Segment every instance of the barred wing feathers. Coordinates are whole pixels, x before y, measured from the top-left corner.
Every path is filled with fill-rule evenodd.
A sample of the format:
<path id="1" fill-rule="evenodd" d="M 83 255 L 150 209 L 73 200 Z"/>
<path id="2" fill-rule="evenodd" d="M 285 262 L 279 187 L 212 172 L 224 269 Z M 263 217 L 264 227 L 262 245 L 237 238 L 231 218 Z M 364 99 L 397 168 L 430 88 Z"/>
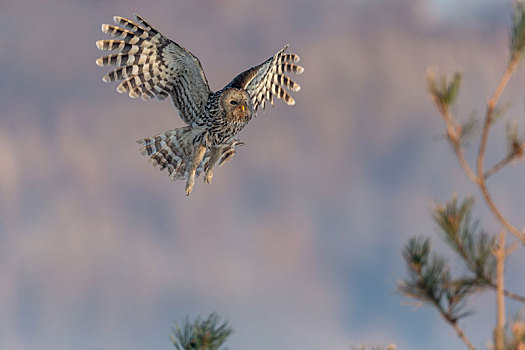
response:
<path id="1" fill-rule="evenodd" d="M 285 53 L 288 46 L 288 45 L 264 62 L 241 73 L 232 80 L 227 86 L 246 90 L 250 96 L 253 104 L 255 112 L 260 104 L 263 109 L 268 99 L 273 106 L 273 96 L 276 96 L 289 105 L 294 105 L 296 100 L 283 88 L 285 87 L 292 91 L 299 91 L 301 87 L 284 73 L 291 72 L 298 74 L 303 73 L 304 68 L 296 64 L 300 59 L 298 55 L 291 53 Z"/>
<path id="2" fill-rule="evenodd" d="M 129 93 L 129 97 L 136 98 L 140 96 L 144 101 L 152 98 L 163 99 L 170 95 L 184 122 L 190 124 L 197 116 L 201 114 L 210 93 L 211 92 L 200 62 L 196 56 L 176 43 L 167 38 L 140 16 L 135 14 L 138 24 L 119 16 L 114 17 L 114 22 L 120 26 L 102 24 L 102 31 L 107 34 L 117 39 L 113 40 L 99 40 L 96 44 L 100 50 L 114 50 L 118 52 L 97 59 L 96 63 L 100 66 L 112 65 L 119 66 L 102 78 L 106 82 L 124 80 L 116 87 L 119 93 Z"/>

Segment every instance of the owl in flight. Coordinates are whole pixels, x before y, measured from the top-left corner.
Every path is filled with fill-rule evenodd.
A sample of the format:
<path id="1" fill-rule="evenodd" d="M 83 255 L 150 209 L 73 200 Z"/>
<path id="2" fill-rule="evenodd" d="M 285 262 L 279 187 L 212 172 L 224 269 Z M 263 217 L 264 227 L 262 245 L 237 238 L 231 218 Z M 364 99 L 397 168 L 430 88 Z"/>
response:
<path id="1" fill-rule="evenodd" d="M 182 119 L 188 126 L 167 131 L 158 135 L 136 141 L 142 146 L 141 151 L 143 155 L 147 155 L 154 166 L 159 165 L 161 170 L 167 169 L 172 180 L 186 179 L 186 195 L 191 193 L 195 178 L 204 170 L 204 181 L 210 184 L 213 174 L 213 169 L 217 162 L 220 166 L 235 155 L 236 147 L 244 144 L 235 135 L 255 116 L 259 106 L 264 107 L 267 100 L 273 105 L 274 95 L 289 105 L 294 105 L 295 101 L 284 88 L 294 91 L 300 91 L 300 86 L 285 75 L 286 72 L 303 73 L 303 68 L 296 64 L 299 60 L 299 55 L 285 52 L 288 45 L 264 62 L 241 73 L 222 89 L 215 92 L 211 91 L 199 60 L 192 53 L 163 35 L 140 16 L 135 15 L 136 23 L 115 15 L 114 20 L 119 26 L 103 24 L 101 31 L 117 39 L 113 40 L 100 40 L 95 43 L 100 50 L 114 50 L 118 52 L 97 59 L 96 64 L 100 66 L 113 65 L 118 67 L 103 77 L 104 82 L 122 81 L 117 87 L 118 93 L 128 93 L 131 98 L 141 97 L 144 101 L 152 98 L 163 99 L 170 96 Z"/>

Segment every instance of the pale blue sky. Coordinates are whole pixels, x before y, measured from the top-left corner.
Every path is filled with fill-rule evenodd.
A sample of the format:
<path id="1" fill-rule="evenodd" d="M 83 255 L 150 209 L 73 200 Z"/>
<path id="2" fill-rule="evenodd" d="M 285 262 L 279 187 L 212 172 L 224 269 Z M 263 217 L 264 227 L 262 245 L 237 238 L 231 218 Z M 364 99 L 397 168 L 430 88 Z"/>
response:
<path id="1" fill-rule="evenodd" d="M 399 349 L 464 349 L 462 344 L 431 308 L 408 308 L 393 290 L 405 271 L 400 251 L 407 238 L 415 234 L 431 235 L 436 246 L 443 247 L 428 212 L 431 201 L 446 201 L 453 195 L 478 194 L 466 179 L 445 142 L 440 138 L 442 124 L 425 91 L 425 71 L 432 65 L 445 72 L 464 71 L 465 77 L 457 108 L 458 115 L 480 114 L 505 65 L 511 1 L 432 2 L 420 0 L 357 2 L 299 0 L 223 1 L 8 1 L 0 2 L 0 150 L 0 349 L 171 349 L 167 334 L 173 321 L 217 311 L 236 329 L 228 344 L 231 349 L 346 349 L 357 343 L 396 343 Z M 266 59 L 286 43 L 300 55 L 306 72 L 295 80 L 303 86 L 292 108 L 280 103 L 251 121 L 239 136 L 246 143 L 230 163 L 217 170 L 210 186 L 198 181 L 190 198 L 184 197 L 184 183 L 172 183 L 140 155 L 135 140 L 183 125 L 169 101 L 133 101 L 100 80 L 107 71 L 95 65 L 101 23 L 109 23 L 114 15 L 128 17 L 139 12 L 167 36 L 185 46 L 200 58 L 212 89 L 220 89 L 237 73 Z M 522 164 L 508 169 L 490 182 L 498 202 L 512 221 L 523 226 L 524 169 Z M 473 301 L 477 314 L 462 325 L 479 348 L 483 349 L 493 329 L 493 296 L 488 294 Z M 523 87 L 525 75 L 522 69 L 512 80 L 502 99 L 515 102 L 508 113 L 523 125 Z M 522 275 L 523 258 L 516 254 L 508 268 L 509 289 L 525 291 Z M 487 163 L 498 161 L 505 148 L 502 126 L 495 127 Z M 491 233 L 499 229 L 479 199 L 475 210 Z"/>

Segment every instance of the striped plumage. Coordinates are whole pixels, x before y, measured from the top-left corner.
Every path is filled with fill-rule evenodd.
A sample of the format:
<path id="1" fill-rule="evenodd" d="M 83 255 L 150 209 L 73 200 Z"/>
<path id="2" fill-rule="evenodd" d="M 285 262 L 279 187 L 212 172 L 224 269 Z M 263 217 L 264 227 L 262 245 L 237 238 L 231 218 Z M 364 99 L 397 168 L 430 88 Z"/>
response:
<path id="1" fill-rule="evenodd" d="M 143 155 L 150 157 L 151 163 L 156 167 L 158 165 L 161 171 L 167 169 L 172 181 L 185 179 L 188 175 L 188 166 L 193 150 L 193 145 L 190 143 L 179 142 L 182 140 L 191 139 L 198 135 L 193 128 L 188 126 L 176 129 L 148 138 L 136 141 L 143 146 L 140 150 Z M 228 161 L 235 155 L 236 147 L 243 145 L 241 141 L 234 136 L 229 141 L 224 143 L 219 146 L 211 147 L 207 149 L 202 161 L 196 169 L 196 176 L 200 175 L 203 169 L 207 170 L 216 163 L 220 166 Z M 210 182 L 212 173 L 208 172 L 210 179 L 206 182 Z"/>
<path id="2" fill-rule="evenodd" d="M 187 195 L 192 191 L 195 176 L 205 171 L 204 182 L 210 182 L 213 175 L 213 167 L 217 164 L 221 165 L 235 155 L 236 147 L 243 144 L 235 135 L 255 116 L 259 106 L 264 107 L 267 100 L 273 105 L 273 96 L 279 98 L 289 105 L 295 104 L 295 100 L 285 89 L 299 92 L 300 86 L 284 74 L 288 72 L 303 73 L 303 68 L 296 64 L 299 60 L 299 56 L 285 52 L 288 45 L 264 62 L 241 73 L 222 89 L 216 92 L 211 91 L 199 60 L 192 53 L 163 35 L 140 16 L 135 15 L 136 23 L 115 15 L 114 20 L 118 26 L 103 24 L 102 31 L 116 39 L 100 40 L 96 42 L 98 49 L 117 52 L 97 59 L 98 66 L 114 65 L 118 67 L 102 77 L 105 82 L 121 81 L 117 88 L 118 93 L 128 93 L 131 98 L 141 97 L 144 101 L 152 98 L 163 99 L 170 96 L 182 119 L 187 126 L 137 141 L 142 145 L 141 151 L 155 165 L 168 170 L 171 179 L 187 179 L 186 190 Z"/>

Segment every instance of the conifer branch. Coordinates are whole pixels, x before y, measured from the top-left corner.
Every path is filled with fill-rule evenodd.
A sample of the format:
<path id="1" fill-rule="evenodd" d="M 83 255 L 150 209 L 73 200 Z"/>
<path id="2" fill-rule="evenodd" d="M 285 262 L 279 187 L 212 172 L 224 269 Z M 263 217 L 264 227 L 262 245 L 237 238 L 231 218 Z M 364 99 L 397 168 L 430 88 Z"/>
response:
<path id="1" fill-rule="evenodd" d="M 509 298 L 519 302 L 525 303 L 525 297 L 511 292 L 506 289 L 504 289 L 504 295 Z M 490 285 L 494 288 L 495 288 L 495 285 Z"/>
<path id="2" fill-rule="evenodd" d="M 505 159 L 490 169 L 485 174 L 483 171 L 483 165 L 489 131 L 494 119 L 502 112 L 496 106 L 503 91 L 516 68 L 522 54 L 516 54 L 510 62 L 493 95 L 489 100 L 487 104 L 487 109 L 479 147 L 476 165 L 476 174 L 469 165 L 464 155 L 462 148 L 462 126 L 456 122 L 450 111 L 450 106 L 454 103 L 458 93 L 461 81 L 461 75 L 457 72 L 450 81 L 444 75 L 437 79 L 431 70 L 427 75 L 427 84 L 428 90 L 433 101 L 444 120 L 448 139 L 464 172 L 471 181 L 478 186 L 489 208 L 498 221 L 510 232 L 525 244 L 525 233 L 522 233 L 507 220 L 501 213 L 494 203 L 487 186 L 485 179 L 492 175 L 506 165 L 519 156 L 523 156 L 523 150 L 525 147 L 523 141 L 518 142 L 514 142 L 514 151 L 508 153 L 509 160 Z"/>
<path id="3" fill-rule="evenodd" d="M 431 97 L 445 123 L 448 139 L 464 172 L 470 180 L 478 186 L 482 195 L 490 210 L 502 226 L 525 244 L 525 233 L 521 232 L 506 219 L 496 206 L 489 191 L 485 180 L 518 157 L 523 157 L 525 146 L 524 142 L 516 137 L 512 138 L 512 148 L 504 159 L 485 172 L 483 167 L 488 137 L 491 125 L 504 110 L 496 107 L 503 92 L 520 61 L 525 50 L 525 5 L 524 1 L 518 1 L 515 6 L 515 10 L 513 14 L 513 24 L 510 36 L 510 59 L 504 73 L 493 94 L 488 101 L 479 146 L 476 162 L 476 173 L 472 170 L 464 156 L 462 148 L 462 126 L 455 121 L 449 107 L 454 104 L 458 94 L 461 82 L 461 74 L 457 73 L 449 80 L 443 75 L 438 80 L 432 72 L 427 73 L 427 86 Z"/>
<path id="4" fill-rule="evenodd" d="M 472 219 L 471 214 L 474 202 L 473 197 L 468 197 L 459 204 L 455 195 L 452 200 L 444 205 L 436 205 L 432 210 L 434 220 L 440 228 L 444 238 L 447 243 L 458 255 L 462 259 L 466 266 L 475 276 L 469 279 L 481 288 L 488 287 L 495 290 L 497 289 L 497 284 L 495 278 L 496 260 L 493 252 L 496 247 L 495 241 L 486 233 L 478 229 L 479 221 Z M 525 297 L 511 292 L 505 289 L 503 293 L 507 297 L 520 302 L 525 302 Z"/>
<path id="5" fill-rule="evenodd" d="M 523 159 L 525 152 L 525 138 L 519 134 L 518 128 L 516 123 L 507 123 L 506 127 L 507 149 L 507 155 L 502 160 L 497 163 L 491 168 L 485 172 L 484 177 L 486 179 L 491 176 L 510 163 L 515 160 Z"/>
<path id="6" fill-rule="evenodd" d="M 434 220 L 440 228 L 445 241 L 459 256 L 463 261 L 468 269 L 474 274 L 474 280 L 476 280 L 480 287 L 488 287 L 493 279 L 495 268 L 495 259 L 492 253 L 494 246 L 494 239 L 484 232 L 478 229 L 479 224 L 478 220 L 473 220 L 471 214 L 474 202 L 473 197 L 467 197 L 464 201 L 459 204 L 455 195 L 452 200 L 444 205 L 436 205 L 432 210 Z"/>
<path id="7" fill-rule="evenodd" d="M 521 232 L 508 221 L 501 213 L 494 203 L 494 202 L 487 187 L 484 179 L 481 179 L 479 183 L 479 187 L 483 197 L 489 208 L 493 214 L 503 227 L 511 233 L 525 244 L 525 235 Z"/>
<path id="8" fill-rule="evenodd" d="M 409 279 L 398 282 L 398 292 L 410 298 L 415 299 L 435 307 L 446 322 L 454 329 L 458 336 L 470 350 L 476 350 L 463 331 L 458 325 L 458 321 L 462 318 L 469 316 L 472 312 L 464 310 L 466 298 L 474 293 L 478 290 L 478 286 L 469 279 L 451 279 L 449 268 L 444 258 L 435 254 L 431 254 L 431 247 L 429 239 L 418 237 L 414 237 L 409 240 L 403 251 L 403 256 L 407 264 L 409 275 Z"/>
<path id="9" fill-rule="evenodd" d="M 483 167 L 489 130 L 493 122 L 495 108 L 504 89 L 508 83 L 509 80 L 518 65 L 521 54 L 514 53 L 492 97 L 488 100 L 484 124 L 481 137 L 476 164 L 477 174 L 477 183 L 482 195 L 490 210 L 503 227 L 519 239 L 525 244 L 525 235 L 510 223 L 501 213 L 494 203 L 494 202 L 486 184 Z"/>
<path id="10" fill-rule="evenodd" d="M 431 71 L 427 75 L 427 89 L 445 124 L 446 135 L 465 174 L 479 189 L 490 211 L 502 227 L 499 245 L 494 238 L 478 228 L 478 221 L 471 218 L 473 199 L 468 198 L 459 204 L 455 196 L 451 202 L 433 207 L 433 217 L 440 229 L 443 238 L 465 264 L 466 273 L 457 278 L 452 278 L 447 260 L 431 252 L 429 239 L 419 238 L 411 238 L 404 247 L 403 254 L 408 270 L 408 278 L 398 283 L 398 292 L 423 304 L 431 305 L 436 308 L 445 321 L 453 327 L 459 337 L 470 350 L 475 348 L 458 325 L 460 319 L 469 316 L 471 312 L 465 309 L 467 299 L 474 294 L 487 289 L 495 289 L 497 298 L 497 323 L 494 334 L 495 350 L 504 350 L 505 344 L 523 344 L 525 350 L 525 323 L 517 321 L 513 327 L 513 337 L 510 342 L 505 336 L 505 297 L 525 303 L 525 297 L 511 292 L 504 288 L 504 267 L 505 259 L 519 242 L 514 242 L 509 249 L 505 247 L 505 233 L 510 232 L 525 245 L 525 229 L 522 233 L 506 219 L 495 205 L 487 186 L 486 180 L 515 160 L 523 159 L 525 155 L 525 137 L 519 135 L 516 124 L 507 126 L 507 155 L 485 172 L 484 161 L 490 128 L 503 113 L 506 107 L 497 107 L 503 92 L 525 52 L 525 0 L 516 0 L 513 23 L 510 33 L 510 58 L 506 68 L 492 96 L 488 99 L 474 168 L 470 166 L 465 157 L 463 148 L 467 146 L 467 139 L 476 132 L 477 120 L 472 117 L 462 123 L 456 121 L 451 110 L 459 91 L 462 76 L 457 72 L 451 79 L 444 76 L 436 77 Z"/>
<path id="11" fill-rule="evenodd" d="M 457 72 L 450 81 L 444 76 L 437 78 L 432 70 L 427 71 L 427 87 L 430 94 L 431 98 L 439 111 L 444 121 L 447 132 L 447 138 L 451 145 L 464 172 L 473 183 L 477 183 L 477 177 L 469 165 L 463 153 L 462 146 L 462 142 L 467 133 L 464 133 L 464 127 L 456 122 L 450 111 L 450 107 L 455 101 L 459 92 L 461 81 L 461 74 Z"/>
<path id="12" fill-rule="evenodd" d="M 475 346 L 474 346 L 466 336 L 462 329 L 456 324 L 458 323 L 453 323 L 455 324 L 451 324 L 453 328 L 456 332 L 458 336 L 465 344 L 469 350 L 476 350 Z"/>
<path id="13" fill-rule="evenodd" d="M 226 321 L 222 322 L 216 313 L 212 313 L 205 320 L 198 316 L 192 324 L 186 316 L 182 326 L 175 324 L 175 328 L 172 329 L 172 334 L 170 338 L 173 344 L 177 350 L 220 350 L 227 338 L 233 331 L 233 330 Z"/>
<path id="14" fill-rule="evenodd" d="M 483 178 L 487 179 L 492 176 L 510 163 L 515 159 L 515 155 L 508 154 L 507 156 L 497 163 L 484 173 Z"/>
<path id="15" fill-rule="evenodd" d="M 486 184 L 483 167 L 484 159 L 489 131 L 494 119 L 495 110 L 500 97 L 517 67 L 525 49 L 525 5 L 523 1 L 517 1 L 513 15 L 513 23 L 510 35 L 510 59 L 505 71 L 492 96 L 488 101 L 486 111 L 483 129 L 478 152 L 476 167 L 477 171 L 478 185 L 483 197 L 492 213 L 504 228 L 511 233 L 525 244 L 525 234 L 521 232 L 508 221 L 501 213 L 494 203 Z"/>

